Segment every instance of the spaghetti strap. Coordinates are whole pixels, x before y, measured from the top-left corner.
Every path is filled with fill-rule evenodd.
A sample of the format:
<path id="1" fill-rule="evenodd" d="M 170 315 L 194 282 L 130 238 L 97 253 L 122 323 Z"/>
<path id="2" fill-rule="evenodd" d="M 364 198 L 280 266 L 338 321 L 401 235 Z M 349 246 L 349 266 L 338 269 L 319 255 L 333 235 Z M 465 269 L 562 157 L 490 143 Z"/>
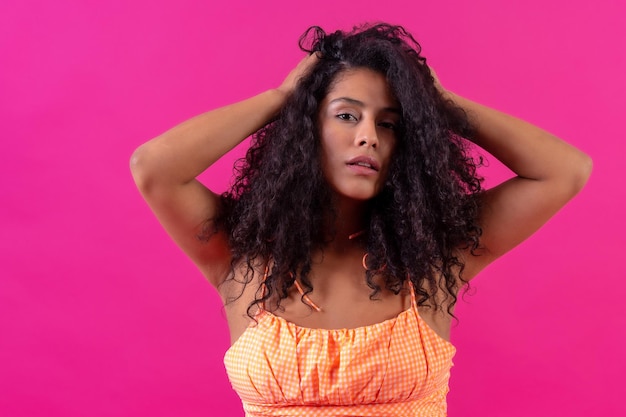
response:
<path id="1" fill-rule="evenodd" d="M 305 292 L 297 280 L 297 279 L 294 278 L 294 283 L 297 289 L 301 295 L 311 308 L 318 312 L 321 312 L 322 310 L 319 306 L 315 304 Z"/>
<path id="2" fill-rule="evenodd" d="M 415 292 L 413 284 L 411 280 L 407 278 L 407 280 L 409 287 L 410 290 L 412 307 L 417 311 L 418 309 Z"/>

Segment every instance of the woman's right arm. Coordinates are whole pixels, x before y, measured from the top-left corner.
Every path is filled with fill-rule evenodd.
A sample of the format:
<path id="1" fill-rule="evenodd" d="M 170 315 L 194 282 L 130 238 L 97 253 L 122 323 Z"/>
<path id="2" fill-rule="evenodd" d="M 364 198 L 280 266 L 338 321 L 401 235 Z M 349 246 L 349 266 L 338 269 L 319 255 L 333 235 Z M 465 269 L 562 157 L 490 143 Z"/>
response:
<path id="1" fill-rule="evenodd" d="M 298 80 L 316 60 L 315 54 L 303 59 L 278 88 L 269 90 L 246 100 L 193 117 L 142 145 L 133 152 L 130 164 L 133 177 L 142 195 L 164 228 L 176 243 L 192 260 L 212 284 L 217 286 L 227 277 L 230 270 L 230 251 L 227 237 L 222 233 L 217 233 L 208 241 L 201 241 L 198 236 L 206 220 L 215 217 L 219 212 L 219 197 L 199 182 L 195 178 L 247 137 L 264 126 L 278 114 L 286 99 L 293 90 Z"/>
<path id="2" fill-rule="evenodd" d="M 196 116 L 167 131 L 137 148 L 131 158 L 131 171 L 137 187 L 163 227 L 180 248 L 190 257 L 212 284 L 217 286 L 226 278 L 230 268 L 230 253 L 225 235 L 218 233 L 207 241 L 201 241 L 198 236 L 206 220 L 216 216 L 219 211 L 219 197 L 195 178 L 247 137 L 264 126 L 278 113 L 285 99 L 284 93 L 278 90 L 269 90 L 252 98 Z"/>

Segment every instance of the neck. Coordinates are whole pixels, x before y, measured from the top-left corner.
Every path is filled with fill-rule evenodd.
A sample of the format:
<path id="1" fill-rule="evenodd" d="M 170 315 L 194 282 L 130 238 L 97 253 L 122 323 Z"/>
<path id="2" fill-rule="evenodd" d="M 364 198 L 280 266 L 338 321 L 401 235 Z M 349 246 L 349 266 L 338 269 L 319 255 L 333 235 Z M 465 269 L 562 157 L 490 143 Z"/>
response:
<path id="1" fill-rule="evenodd" d="M 333 236 L 329 236 L 329 241 L 326 245 L 326 250 L 343 252 L 357 247 L 362 249 L 365 235 L 367 231 L 367 208 L 365 203 L 361 202 L 348 201 L 335 205 L 336 217 L 332 219 L 329 218 L 329 227 L 326 229 L 334 232 Z"/>

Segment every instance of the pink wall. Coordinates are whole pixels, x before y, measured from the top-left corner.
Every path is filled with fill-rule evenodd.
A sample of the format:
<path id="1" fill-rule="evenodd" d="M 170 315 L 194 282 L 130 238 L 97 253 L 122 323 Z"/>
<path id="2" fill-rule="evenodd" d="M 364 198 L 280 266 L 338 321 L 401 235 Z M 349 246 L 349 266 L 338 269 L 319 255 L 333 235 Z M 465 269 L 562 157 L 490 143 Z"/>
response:
<path id="1" fill-rule="evenodd" d="M 452 332 L 458 349 L 449 396 L 450 416 L 562 416 L 625 415 L 623 396 L 626 346 L 622 305 L 626 282 L 621 261 L 626 243 L 623 174 L 624 136 L 624 99 L 626 95 L 625 8 L 623 0 L 571 1 L 520 0 L 357 2 L 320 1 L 301 6 L 290 0 L 264 1 L 63 1 L 26 0 L 0 3 L 0 416 L 242 416 L 241 407 L 226 378 L 221 359 L 229 340 L 218 296 L 159 227 L 135 189 L 128 171 L 128 158 L 136 146 L 187 117 L 276 85 L 301 56 L 295 45 L 298 36 L 311 23 L 332 29 L 371 19 L 402 23 L 416 34 L 444 83 L 458 92 L 537 123 L 593 155 L 596 169 L 586 189 L 538 234 L 482 274 L 474 283 L 474 292 L 458 310 L 460 323 Z M 222 190 L 229 177 L 228 160 L 217 168 L 224 177 L 210 185 Z M 494 168 L 490 177 L 502 179 L 502 169 Z"/>

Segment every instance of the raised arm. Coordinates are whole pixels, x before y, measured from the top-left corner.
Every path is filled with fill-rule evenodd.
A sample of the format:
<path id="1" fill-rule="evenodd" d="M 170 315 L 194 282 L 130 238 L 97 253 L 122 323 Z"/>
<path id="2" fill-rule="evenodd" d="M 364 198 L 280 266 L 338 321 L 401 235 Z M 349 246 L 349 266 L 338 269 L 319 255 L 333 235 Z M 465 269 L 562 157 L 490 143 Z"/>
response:
<path id="1" fill-rule="evenodd" d="M 197 237 L 205 221 L 219 213 L 219 197 L 199 182 L 195 178 L 247 137 L 264 126 L 277 115 L 286 99 L 295 86 L 297 81 L 316 58 L 311 56 L 302 60 L 280 86 L 243 101 L 196 116 L 171 129 L 137 148 L 131 158 L 131 173 L 142 195 L 164 228 L 181 249 L 190 257 L 212 284 L 217 285 L 227 277 L 230 265 L 230 253 L 226 237 L 222 234 L 216 234 L 207 242 L 200 241 Z"/>
<path id="2" fill-rule="evenodd" d="M 474 142 L 499 160 L 517 175 L 513 178 L 484 192 L 481 216 L 479 221 L 483 231 L 481 239 L 481 256 L 466 256 L 465 279 L 470 279 L 489 263 L 522 242 L 538 229 L 582 189 L 592 171 L 592 161 L 588 155 L 536 126 L 519 119 L 471 101 L 445 90 L 444 95 L 466 111 L 477 132 Z"/>

